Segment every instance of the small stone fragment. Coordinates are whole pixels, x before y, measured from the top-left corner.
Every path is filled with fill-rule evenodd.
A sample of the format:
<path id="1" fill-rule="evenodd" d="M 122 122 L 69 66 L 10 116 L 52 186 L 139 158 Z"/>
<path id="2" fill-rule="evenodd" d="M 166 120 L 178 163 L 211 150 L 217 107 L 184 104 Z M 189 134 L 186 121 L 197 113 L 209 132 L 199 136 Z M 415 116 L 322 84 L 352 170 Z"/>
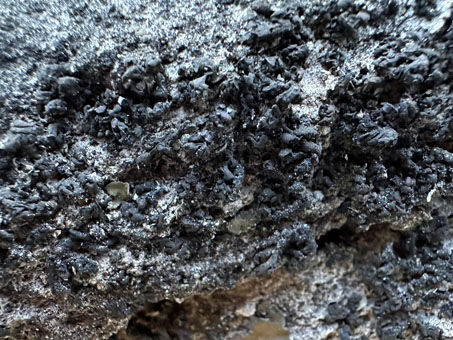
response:
<path id="1" fill-rule="evenodd" d="M 58 86 L 58 91 L 61 96 L 68 96 L 66 97 L 76 96 L 80 91 L 79 81 L 77 78 L 71 77 L 62 77 L 57 80 Z"/>
<path id="2" fill-rule="evenodd" d="M 282 109 L 283 109 L 287 108 L 289 104 L 299 103 L 302 99 L 301 94 L 301 92 L 298 86 L 294 85 L 289 89 L 278 96 L 276 100 L 277 105 Z"/>
<path id="3" fill-rule="evenodd" d="M 66 114 L 68 109 L 67 104 L 64 100 L 58 99 L 54 99 L 45 105 L 45 114 L 51 116 L 62 116 Z"/>
<path id="4" fill-rule="evenodd" d="M 111 196 L 114 197 L 115 201 L 120 202 L 128 199 L 130 195 L 129 188 L 129 183 L 121 182 L 110 182 L 105 188 L 106 192 Z"/>

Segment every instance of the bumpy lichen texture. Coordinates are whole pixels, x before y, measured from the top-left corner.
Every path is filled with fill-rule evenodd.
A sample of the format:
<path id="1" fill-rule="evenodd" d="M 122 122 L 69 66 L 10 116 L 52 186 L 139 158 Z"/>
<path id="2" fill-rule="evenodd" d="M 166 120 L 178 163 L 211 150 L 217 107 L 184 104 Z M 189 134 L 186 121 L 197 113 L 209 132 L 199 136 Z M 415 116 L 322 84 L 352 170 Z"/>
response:
<path id="1" fill-rule="evenodd" d="M 282 339 L 453 339 L 453 265 L 452 242 L 453 116 L 452 103 L 453 37 L 451 1 L 441 0 L 246 1 L 242 0 L 15 1 L 0 1 L 0 178 L 0 338 L 11 339 L 254 339 L 263 331 Z"/>

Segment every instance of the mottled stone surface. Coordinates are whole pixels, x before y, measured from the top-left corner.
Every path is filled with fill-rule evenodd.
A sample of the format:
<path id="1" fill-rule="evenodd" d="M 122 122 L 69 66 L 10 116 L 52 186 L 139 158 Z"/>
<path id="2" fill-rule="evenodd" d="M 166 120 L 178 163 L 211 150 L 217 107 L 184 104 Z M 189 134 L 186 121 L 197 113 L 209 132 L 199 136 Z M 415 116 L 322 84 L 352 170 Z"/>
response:
<path id="1" fill-rule="evenodd" d="M 10 339 L 258 339 L 264 332 L 269 339 L 453 339 L 453 262 L 451 224 L 453 191 L 452 6 L 447 0 L 312 1 L 180 0 L 164 1 L 3 1 L 0 7 L 0 107 L 0 338 Z"/>

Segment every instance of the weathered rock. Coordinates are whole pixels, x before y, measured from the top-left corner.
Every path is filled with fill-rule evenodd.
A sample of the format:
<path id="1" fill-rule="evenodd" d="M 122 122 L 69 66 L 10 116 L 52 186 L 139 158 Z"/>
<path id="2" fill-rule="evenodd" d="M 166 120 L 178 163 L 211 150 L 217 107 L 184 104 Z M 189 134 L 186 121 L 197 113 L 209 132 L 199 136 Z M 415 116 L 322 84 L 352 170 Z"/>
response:
<path id="1" fill-rule="evenodd" d="M 406 2 L 399 0 L 359 1 L 153 1 L 131 0 L 125 8 L 116 1 L 82 1 L 76 6 L 55 0 L 45 2 L 6 0 L 0 3 L 0 230 L 0 339 L 221 339 L 235 337 L 254 339 L 264 334 L 296 339 L 453 338 L 451 323 L 453 264 L 451 248 L 453 122 L 451 86 L 451 5 L 444 0 Z"/>

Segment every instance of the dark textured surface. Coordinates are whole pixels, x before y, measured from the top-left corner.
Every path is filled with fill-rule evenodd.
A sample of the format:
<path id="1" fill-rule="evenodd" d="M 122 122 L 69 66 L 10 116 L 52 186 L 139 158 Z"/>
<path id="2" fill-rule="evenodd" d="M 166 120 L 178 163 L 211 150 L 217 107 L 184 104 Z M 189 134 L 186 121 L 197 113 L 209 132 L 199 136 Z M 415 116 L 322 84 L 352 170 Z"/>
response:
<path id="1" fill-rule="evenodd" d="M 448 1 L 297 1 L 281 2 L 217 1 L 135 1 L 45 2 L 1 2 L 4 15 L 0 20 L 0 134 L 0 336 L 12 339 L 95 339 L 112 338 L 207 339 L 240 337 L 248 332 L 241 320 L 252 317 L 247 312 L 224 309 L 221 324 L 211 330 L 208 307 L 199 307 L 207 321 L 197 328 L 188 319 L 177 323 L 151 321 L 157 315 L 172 320 L 172 310 L 197 313 L 197 302 L 178 303 L 195 294 L 217 311 L 224 298 L 226 307 L 235 291 L 210 299 L 206 294 L 217 289 L 232 289 L 239 282 L 257 282 L 246 289 L 256 300 L 260 285 L 287 280 L 289 286 L 268 293 L 271 306 L 256 308 L 253 325 L 275 313 L 294 339 L 337 337 L 343 339 L 453 338 L 451 316 L 453 271 L 450 228 L 453 172 L 452 45 L 452 8 Z M 174 307 L 156 313 L 163 303 Z"/>

